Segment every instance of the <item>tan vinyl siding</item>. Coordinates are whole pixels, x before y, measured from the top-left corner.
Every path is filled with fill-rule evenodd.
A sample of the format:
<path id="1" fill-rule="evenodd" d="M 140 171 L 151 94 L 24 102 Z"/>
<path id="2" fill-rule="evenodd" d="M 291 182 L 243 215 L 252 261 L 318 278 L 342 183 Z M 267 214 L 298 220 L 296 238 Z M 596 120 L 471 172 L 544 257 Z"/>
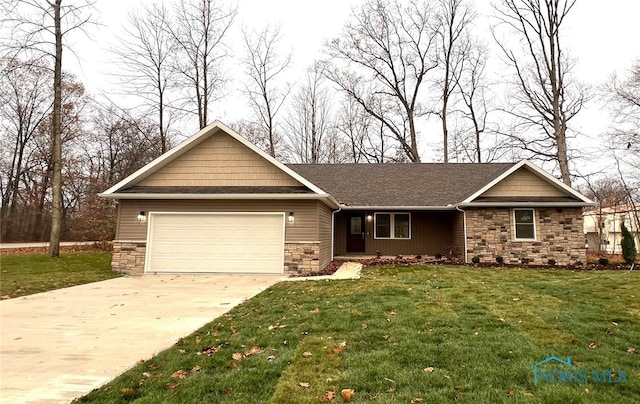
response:
<path id="1" fill-rule="evenodd" d="M 260 156 L 244 145 L 222 131 L 218 131 L 154 173 L 136 184 L 140 186 L 297 186 L 301 184 L 277 167 Z"/>
<path id="2" fill-rule="evenodd" d="M 365 255 L 375 255 L 378 250 L 384 255 L 434 255 L 439 252 L 443 252 L 445 248 L 453 245 L 453 225 L 457 212 L 445 211 L 413 211 L 411 215 L 411 239 L 406 240 L 396 239 L 374 239 L 374 221 L 365 221 L 366 236 L 365 241 Z M 346 246 L 346 221 L 347 213 L 343 211 L 336 215 L 334 247 L 334 255 L 347 255 Z M 367 212 L 365 215 L 375 212 Z"/>
<path id="3" fill-rule="evenodd" d="M 324 204 L 320 202 L 317 202 L 318 208 L 318 224 L 320 247 L 319 268 L 322 269 L 331 262 L 332 231 L 331 233 L 332 225 L 332 210 Z"/>
<path id="4" fill-rule="evenodd" d="M 139 222 L 136 217 L 140 211 L 151 212 L 284 212 L 286 217 L 290 212 L 294 212 L 295 223 L 285 222 L 285 241 L 318 241 L 317 216 L 317 205 L 322 203 L 317 201 L 285 200 L 272 201 L 258 200 L 121 200 L 120 204 L 116 240 L 145 241 L 147 236 L 147 222 Z"/>
<path id="5" fill-rule="evenodd" d="M 481 195 L 485 197 L 514 196 L 567 196 L 566 192 L 552 185 L 529 170 L 525 168 L 521 168 L 504 179 Z"/>

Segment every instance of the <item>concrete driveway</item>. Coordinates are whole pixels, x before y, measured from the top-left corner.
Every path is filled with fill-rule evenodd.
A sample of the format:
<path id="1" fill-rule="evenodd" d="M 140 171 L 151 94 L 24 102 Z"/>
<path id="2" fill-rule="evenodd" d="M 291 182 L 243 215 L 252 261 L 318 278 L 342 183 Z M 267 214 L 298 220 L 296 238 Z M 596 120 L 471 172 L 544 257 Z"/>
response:
<path id="1" fill-rule="evenodd" d="M 146 275 L 142 277 L 120 278 L 7 300 L 0 302 L 1 317 L 0 378 L 0 403 L 46 403 L 67 402 L 100 386 L 132 366 L 140 359 L 148 359 L 158 352 L 173 345 L 179 338 L 185 336 L 278 281 L 282 276 L 244 275 Z"/>

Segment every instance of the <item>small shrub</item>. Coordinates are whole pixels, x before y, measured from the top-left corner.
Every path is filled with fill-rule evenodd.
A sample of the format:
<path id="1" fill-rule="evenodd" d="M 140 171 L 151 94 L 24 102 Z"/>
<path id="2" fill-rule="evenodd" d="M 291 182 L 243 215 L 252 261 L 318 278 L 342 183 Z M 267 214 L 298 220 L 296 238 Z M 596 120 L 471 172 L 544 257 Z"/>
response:
<path id="1" fill-rule="evenodd" d="M 634 262 L 637 252 L 635 244 L 633 237 L 629 231 L 622 221 L 621 226 L 622 238 L 621 245 L 622 251 L 622 255 L 626 263 L 630 264 Z"/>
<path id="2" fill-rule="evenodd" d="M 548 259 L 547 264 L 553 266 L 557 265 L 556 264 L 556 260 L 554 259 Z"/>
<path id="3" fill-rule="evenodd" d="M 439 252 L 435 254 L 435 259 L 439 259 L 438 260 L 442 259 L 443 256 L 442 253 Z"/>
<path id="4" fill-rule="evenodd" d="M 497 263 L 502 264 L 503 264 L 504 260 L 505 259 L 501 256 L 497 256 L 496 259 L 495 259 Z"/>
<path id="5" fill-rule="evenodd" d="M 526 265 L 527 264 L 531 262 L 532 260 L 528 258 L 524 257 L 522 258 L 521 259 L 521 263 Z"/>
<path id="6" fill-rule="evenodd" d="M 459 248 L 455 246 L 450 246 L 445 249 L 443 254 L 447 259 L 451 260 L 455 260 L 461 257 L 462 256 L 461 252 Z"/>
<path id="7" fill-rule="evenodd" d="M 582 261 L 579 260 L 575 262 L 574 265 L 577 266 L 581 266 L 583 265 Z"/>
<path id="8" fill-rule="evenodd" d="M 602 257 L 598 259 L 598 264 L 602 266 L 606 266 L 609 265 L 609 260 L 606 258 Z"/>
<path id="9" fill-rule="evenodd" d="M 376 250 L 376 254 L 379 259 L 382 255 L 382 252 L 380 250 Z"/>
<path id="10" fill-rule="evenodd" d="M 477 256 L 472 257 L 472 262 L 476 264 L 478 264 L 480 261 L 480 257 L 476 255 Z"/>

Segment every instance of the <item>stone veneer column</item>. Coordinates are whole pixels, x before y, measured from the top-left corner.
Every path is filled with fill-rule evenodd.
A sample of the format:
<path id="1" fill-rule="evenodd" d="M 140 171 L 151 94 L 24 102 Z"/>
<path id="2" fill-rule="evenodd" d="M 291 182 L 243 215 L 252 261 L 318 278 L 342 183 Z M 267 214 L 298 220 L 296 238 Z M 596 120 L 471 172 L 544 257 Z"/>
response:
<path id="1" fill-rule="evenodd" d="M 320 248 L 320 241 L 302 241 L 300 242 L 285 242 L 284 261 L 284 275 L 306 275 L 320 272 L 319 264 Z"/>
<path id="2" fill-rule="evenodd" d="M 128 273 L 130 275 L 135 276 L 144 275 L 144 269 L 146 250 L 146 241 L 117 241 L 116 239 L 113 243 L 112 270 L 116 272 Z"/>
<path id="3" fill-rule="evenodd" d="M 485 209 L 467 209 L 467 253 L 469 262 L 474 256 L 480 257 L 480 262 L 495 262 L 496 256 L 502 256 L 505 263 L 521 263 L 524 258 L 533 264 L 547 264 L 550 259 L 555 260 L 557 265 L 567 265 L 579 262 L 586 262 L 586 253 L 582 213 L 581 208 L 535 208 L 535 212 L 537 240 L 533 241 L 515 241 L 513 233 L 513 210 L 508 208 L 489 208 Z"/>

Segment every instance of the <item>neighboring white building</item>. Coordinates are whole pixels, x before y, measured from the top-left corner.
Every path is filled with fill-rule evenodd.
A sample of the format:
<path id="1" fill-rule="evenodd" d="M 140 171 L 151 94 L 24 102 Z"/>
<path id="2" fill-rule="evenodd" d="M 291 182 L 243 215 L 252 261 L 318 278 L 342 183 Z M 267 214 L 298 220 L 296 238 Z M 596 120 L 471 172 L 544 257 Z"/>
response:
<path id="1" fill-rule="evenodd" d="M 584 232 L 587 240 L 588 251 L 593 252 L 604 252 L 612 254 L 621 254 L 621 247 L 620 243 L 622 239 L 621 226 L 622 221 L 634 237 L 636 247 L 640 249 L 640 230 L 633 214 L 632 206 L 622 205 L 617 206 L 590 210 L 583 213 Z M 640 216 L 640 209 L 635 212 Z"/>

